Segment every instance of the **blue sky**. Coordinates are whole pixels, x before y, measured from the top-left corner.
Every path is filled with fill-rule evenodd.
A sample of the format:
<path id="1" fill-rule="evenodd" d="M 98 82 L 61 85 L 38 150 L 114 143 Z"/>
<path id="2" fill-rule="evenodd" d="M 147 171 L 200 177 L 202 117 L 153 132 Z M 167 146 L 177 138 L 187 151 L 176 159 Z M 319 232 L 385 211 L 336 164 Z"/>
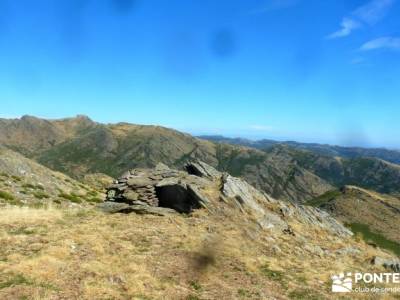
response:
<path id="1" fill-rule="evenodd" d="M 287 139 L 349 145 L 400 147 L 399 133 L 400 88 L 400 1 L 392 0 L 203 0 L 199 1 L 155 0 L 0 0 L 0 117 L 17 117 L 25 114 L 54 118 L 84 114 L 99 122 L 115 122 L 124 121 L 143 124 L 158 124 L 197 134 L 218 134 L 256 138 Z"/>

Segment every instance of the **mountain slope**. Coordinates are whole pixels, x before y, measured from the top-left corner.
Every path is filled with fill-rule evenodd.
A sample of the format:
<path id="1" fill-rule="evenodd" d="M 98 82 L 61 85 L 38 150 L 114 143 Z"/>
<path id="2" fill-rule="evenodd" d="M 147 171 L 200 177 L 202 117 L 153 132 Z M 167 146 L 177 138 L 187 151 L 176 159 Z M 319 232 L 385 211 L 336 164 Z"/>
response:
<path id="1" fill-rule="evenodd" d="M 352 226 L 357 230 L 359 229 L 368 235 L 369 231 L 372 232 L 373 237 L 379 234 L 388 240 L 381 238 L 382 242 L 386 243 L 390 245 L 389 241 L 393 241 L 393 247 L 400 256 L 400 233 L 398 229 L 398 224 L 400 224 L 400 199 L 398 198 L 380 194 L 375 192 L 352 186 L 346 186 L 339 190 L 329 192 L 319 197 L 308 202 L 308 204 L 322 208 L 340 220 Z"/>
<path id="2" fill-rule="evenodd" d="M 93 203 L 102 201 L 102 196 L 98 191 L 71 178 L 61 173 L 52 171 L 31 160 L 26 158 L 19 154 L 7 149 L 0 148 L 0 204 L 37 205 L 68 205 L 72 203 L 78 204 Z"/>
<path id="3" fill-rule="evenodd" d="M 380 159 L 367 157 L 363 158 L 357 158 L 349 159 L 337 157 L 332 157 L 315 154 L 309 151 L 295 150 L 291 148 L 286 149 L 299 165 L 320 177 L 324 179 L 331 184 L 338 187 L 345 185 L 355 185 L 383 193 L 391 193 L 396 194 L 400 192 L 400 165 L 393 164 Z"/>
<path id="4" fill-rule="evenodd" d="M 57 120 L 47 120 L 38 118 L 31 116 L 24 116 L 19 119 L 0 119 L 0 145 L 5 145 L 12 149 L 22 153 L 28 157 L 32 157 L 39 152 L 46 150 L 92 127 L 96 126 L 96 124 L 88 118 L 84 116 L 77 116 L 76 118 L 72 118 Z"/>

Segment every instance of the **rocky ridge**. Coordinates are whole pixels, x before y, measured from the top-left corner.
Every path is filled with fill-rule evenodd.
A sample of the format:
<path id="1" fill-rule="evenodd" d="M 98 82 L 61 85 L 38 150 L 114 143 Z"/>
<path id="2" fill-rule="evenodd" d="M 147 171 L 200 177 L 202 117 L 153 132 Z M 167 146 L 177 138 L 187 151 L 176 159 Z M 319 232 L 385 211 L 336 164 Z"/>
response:
<path id="1" fill-rule="evenodd" d="M 164 215 L 172 213 L 190 213 L 197 209 L 204 208 L 211 214 L 224 210 L 225 206 L 232 207 L 251 217 L 260 228 L 277 230 L 292 235 L 296 234 L 289 223 L 293 220 L 329 231 L 339 236 L 347 237 L 353 235 L 350 231 L 324 211 L 316 208 L 275 200 L 265 193 L 256 189 L 243 180 L 221 172 L 201 161 L 192 161 L 185 165 L 185 171 L 174 170 L 162 164 L 158 164 L 155 169 L 134 169 L 125 173 L 108 188 L 106 201 L 99 206 L 104 211 L 114 213 L 118 212 L 127 213 L 131 212 Z"/>

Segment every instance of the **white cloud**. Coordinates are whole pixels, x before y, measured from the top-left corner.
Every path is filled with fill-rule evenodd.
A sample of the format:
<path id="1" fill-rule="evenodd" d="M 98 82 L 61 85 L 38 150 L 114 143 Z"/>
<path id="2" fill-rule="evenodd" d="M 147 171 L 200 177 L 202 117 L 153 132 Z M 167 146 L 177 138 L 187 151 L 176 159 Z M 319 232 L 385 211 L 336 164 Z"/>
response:
<path id="1" fill-rule="evenodd" d="M 396 1 L 394 0 L 374 0 L 367 3 L 367 4 L 356 9 L 353 14 L 357 17 L 364 22 L 372 25 L 376 23 L 384 17 L 387 13 L 390 7 Z"/>
<path id="2" fill-rule="evenodd" d="M 341 29 L 329 35 L 328 38 L 332 39 L 335 38 L 344 37 L 348 35 L 354 30 L 362 26 L 361 25 L 359 22 L 358 22 L 348 18 L 343 18 L 342 22 L 341 23 Z"/>
<path id="3" fill-rule="evenodd" d="M 360 50 L 364 51 L 368 51 L 373 50 L 385 48 L 385 49 L 389 49 L 400 50 L 400 38 L 390 37 L 382 37 L 367 42 L 361 46 Z"/>
<path id="4" fill-rule="evenodd" d="M 250 128 L 249 129 L 257 131 L 269 131 L 273 130 L 273 127 L 269 126 L 261 125 L 252 125 L 248 127 Z"/>
<path id="5" fill-rule="evenodd" d="M 355 29 L 361 28 L 363 24 L 373 25 L 385 17 L 389 10 L 396 0 L 372 0 L 366 4 L 357 8 L 351 15 L 351 16 L 343 18 L 341 24 L 340 23 L 341 28 L 337 31 L 327 36 L 331 39 L 343 37 L 350 35 Z"/>

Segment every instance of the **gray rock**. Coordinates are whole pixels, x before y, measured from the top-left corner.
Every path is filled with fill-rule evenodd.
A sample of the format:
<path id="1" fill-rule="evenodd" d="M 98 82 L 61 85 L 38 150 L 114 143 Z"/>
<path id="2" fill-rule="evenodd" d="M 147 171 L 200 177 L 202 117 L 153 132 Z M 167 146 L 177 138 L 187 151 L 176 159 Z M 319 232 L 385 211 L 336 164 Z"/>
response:
<path id="1" fill-rule="evenodd" d="M 107 213 L 117 213 L 123 211 L 128 208 L 130 207 L 130 205 L 126 203 L 121 203 L 115 202 L 107 201 L 98 205 L 97 204 L 97 208 Z"/>
<path id="2" fill-rule="evenodd" d="M 160 163 L 157 164 L 155 168 L 155 170 L 159 171 L 170 170 L 170 168 L 166 165 L 160 162 Z"/>
<path id="3" fill-rule="evenodd" d="M 164 179 L 160 181 L 156 184 L 156 187 L 162 187 L 166 186 L 179 185 L 179 178 L 167 178 L 165 179 Z"/>
<path id="4" fill-rule="evenodd" d="M 254 211 L 258 213 L 263 215 L 265 213 L 263 209 L 258 205 L 253 196 L 255 194 L 254 189 L 248 184 L 242 180 L 238 178 L 228 175 L 223 178 L 224 182 L 222 191 L 223 195 L 229 198 L 234 199 L 239 202 L 240 205 L 249 208 Z M 262 195 L 261 197 L 265 200 L 265 199 Z"/>
<path id="5" fill-rule="evenodd" d="M 186 171 L 190 174 L 195 175 L 201 177 L 215 178 L 221 176 L 221 173 L 219 172 L 214 168 L 203 162 L 199 161 L 194 161 L 186 164 L 185 167 Z"/>
<path id="6" fill-rule="evenodd" d="M 342 224 L 338 221 L 329 215 L 328 213 L 317 208 L 296 204 L 292 204 L 280 202 L 281 212 L 285 210 L 285 215 L 296 219 L 303 223 L 309 224 L 313 226 L 317 226 L 322 228 L 335 234 L 341 237 L 349 237 L 354 234 Z"/>
<path id="7" fill-rule="evenodd" d="M 136 187 L 145 187 L 152 184 L 152 182 L 149 178 L 141 177 L 132 177 L 134 178 L 130 178 L 127 183 L 129 185 L 127 186 Z"/>
<path id="8" fill-rule="evenodd" d="M 361 250 L 358 249 L 353 247 L 347 247 L 345 248 L 339 249 L 335 251 L 335 254 L 340 255 L 348 256 L 357 255 L 361 253 Z"/>
<path id="9" fill-rule="evenodd" d="M 397 273 L 400 273 L 400 260 L 398 259 L 388 259 L 376 256 L 371 260 L 372 264 L 380 266 L 382 266 L 387 269 Z"/>
<path id="10" fill-rule="evenodd" d="M 281 219 L 278 215 L 267 211 L 265 211 L 263 215 L 260 219 L 257 220 L 257 222 L 263 230 L 264 229 L 277 229 L 280 231 L 285 230 L 283 229 L 287 228 L 287 223 Z"/>
<path id="11" fill-rule="evenodd" d="M 189 184 L 187 185 L 187 189 L 191 197 L 195 198 L 198 203 L 204 208 L 205 208 L 209 209 L 211 204 L 210 200 L 204 195 L 202 194 L 196 186 Z"/>
<path id="12" fill-rule="evenodd" d="M 139 199 L 139 194 L 137 192 L 130 190 L 129 190 L 123 194 L 124 195 L 122 196 L 128 200 L 135 201 Z"/>
<path id="13" fill-rule="evenodd" d="M 148 214 L 160 216 L 165 216 L 178 213 L 177 212 L 177 211 L 173 209 L 160 207 L 155 207 L 147 205 L 132 205 L 130 206 L 123 211 L 127 213 L 132 212 L 134 212 L 138 214 Z"/>

